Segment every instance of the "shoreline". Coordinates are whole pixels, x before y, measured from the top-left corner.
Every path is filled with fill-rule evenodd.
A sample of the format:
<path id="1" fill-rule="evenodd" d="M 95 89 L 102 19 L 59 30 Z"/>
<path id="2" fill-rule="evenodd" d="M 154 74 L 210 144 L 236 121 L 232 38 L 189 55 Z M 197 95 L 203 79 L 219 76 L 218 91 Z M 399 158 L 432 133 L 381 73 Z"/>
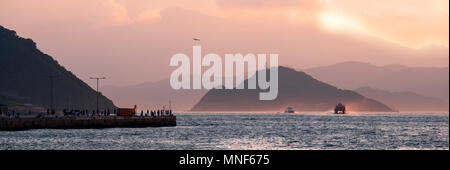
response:
<path id="1" fill-rule="evenodd" d="M 129 127 L 133 128 L 146 127 L 159 127 L 176 126 L 176 116 L 147 117 L 121 117 L 115 116 L 113 117 L 70 117 L 48 118 L 0 118 L 0 131 L 17 131 L 33 129 L 100 129 L 104 128 Z"/>

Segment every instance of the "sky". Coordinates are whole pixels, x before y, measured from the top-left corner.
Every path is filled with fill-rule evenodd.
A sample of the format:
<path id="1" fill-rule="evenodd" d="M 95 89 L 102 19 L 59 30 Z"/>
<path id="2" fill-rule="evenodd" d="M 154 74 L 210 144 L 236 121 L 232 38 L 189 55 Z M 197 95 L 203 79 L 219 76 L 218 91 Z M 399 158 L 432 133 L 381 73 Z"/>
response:
<path id="1" fill-rule="evenodd" d="M 448 67 L 449 25 L 449 0 L 443 0 L 278 0 L 91 0 L 0 0 L 0 25 L 16 31 L 20 36 L 33 39 L 40 50 L 54 57 L 61 64 L 90 85 L 96 85 L 88 78 L 94 76 L 107 76 L 103 84 L 129 85 L 169 78 L 170 73 L 174 68 L 169 67 L 170 57 L 178 52 L 192 55 L 192 45 L 202 45 L 204 53 L 215 53 L 221 55 L 228 53 L 279 53 L 279 64 L 299 68 L 307 68 L 347 61 L 357 61 L 368 62 L 376 65 L 399 64 L 408 66 L 441 67 Z M 191 41 L 194 37 L 202 39 L 200 43 Z"/>

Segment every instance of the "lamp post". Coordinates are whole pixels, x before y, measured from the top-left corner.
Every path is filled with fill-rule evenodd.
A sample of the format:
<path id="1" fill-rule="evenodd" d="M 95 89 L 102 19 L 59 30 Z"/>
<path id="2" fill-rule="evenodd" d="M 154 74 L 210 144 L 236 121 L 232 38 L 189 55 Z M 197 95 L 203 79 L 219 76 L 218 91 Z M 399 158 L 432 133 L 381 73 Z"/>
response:
<path id="1" fill-rule="evenodd" d="M 99 80 L 106 79 L 106 77 L 90 77 L 90 79 L 95 79 L 97 83 L 97 84 L 96 88 L 97 86 L 96 92 L 97 90 L 96 105 L 97 110 L 96 111 L 98 114 L 99 110 L 99 89 L 98 91 L 99 84 Z"/>

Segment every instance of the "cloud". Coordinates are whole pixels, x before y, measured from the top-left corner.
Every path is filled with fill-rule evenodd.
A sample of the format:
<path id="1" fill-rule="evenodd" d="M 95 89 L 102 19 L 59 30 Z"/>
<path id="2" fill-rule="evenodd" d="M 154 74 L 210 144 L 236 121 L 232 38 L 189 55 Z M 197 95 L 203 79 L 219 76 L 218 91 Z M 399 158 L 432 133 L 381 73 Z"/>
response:
<path id="1" fill-rule="evenodd" d="M 103 3 L 104 11 L 105 9 L 104 17 L 100 25 L 117 25 L 129 23 L 131 22 L 131 19 L 129 18 L 127 9 L 122 5 L 118 3 L 114 0 L 108 0 Z"/>
<path id="2" fill-rule="evenodd" d="M 135 21 L 146 21 L 150 20 L 159 19 L 160 17 L 160 11 L 156 10 L 146 10 L 142 12 L 135 18 Z"/>
<path id="3" fill-rule="evenodd" d="M 141 22 L 160 18 L 159 11 L 160 10 L 144 10 L 138 13 L 138 15 L 134 17 L 130 17 L 129 14 L 129 10 L 124 4 L 120 3 L 115 0 L 107 0 L 103 2 L 100 15 L 102 16 L 100 22 L 96 25 L 94 26 L 97 28 L 107 26 L 111 26 L 127 24 L 131 24 L 137 22 Z"/>
<path id="4" fill-rule="evenodd" d="M 320 6 L 319 1 L 315 0 L 215 0 L 215 1 L 219 7 L 225 8 L 229 8 L 260 9 L 275 9 L 273 8 L 282 9 L 315 9 Z"/>
<path id="5" fill-rule="evenodd" d="M 311 21 L 310 23 L 319 23 L 325 29 L 331 31 L 342 31 L 352 33 L 364 34 L 373 36 L 409 47 L 416 48 L 434 44 L 448 47 L 449 41 L 449 1 L 447 0 L 379 0 L 375 1 L 371 0 L 213 0 L 225 16 L 254 17 L 275 18 L 286 17 L 298 22 Z"/>
<path id="6" fill-rule="evenodd" d="M 401 44 L 405 46 L 419 48 L 426 45 L 435 44 L 443 45 L 448 47 L 449 11 L 449 0 L 430 0 L 426 1 L 420 0 L 382 0 L 372 1 L 350 0 L 327 0 L 323 10 L 330 14 L 343 14 L 351 16 L 360 23 L 359 24 L 364 25 L 365 31 L 380 38 Z"/>

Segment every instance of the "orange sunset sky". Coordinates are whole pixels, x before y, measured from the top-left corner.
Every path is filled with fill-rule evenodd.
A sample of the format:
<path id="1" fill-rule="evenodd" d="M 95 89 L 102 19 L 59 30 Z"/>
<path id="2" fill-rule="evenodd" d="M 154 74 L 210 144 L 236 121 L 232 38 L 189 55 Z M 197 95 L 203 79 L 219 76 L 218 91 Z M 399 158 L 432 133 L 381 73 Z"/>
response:
<path id="1" fill-rule="evenodd" d="M 52 56 L 64 66 L 90 85 L 95 83 L 89 80 L 89 76 L 102 75 L 108 77 L 104 84 L 129 85 L 149 81 L 167 79 L 174 68 L 169 67 L 170 57 L 177 53 L 192 54 L 193 37 L 202 38 L 201 44 L 205 53 L 211 52 L 223 55 L 227 53 L 279 53 L 279 65 L 285 65 L 299 69 L 332 64 L 345 61 L 361 61 L 377 65 L 398 64 L 409 66 L 440 67 L 447 67 L 449 58 L 448 48 L 449 44 L 449 0 L 278 0 L 90 0 L 0 0 L 0 25 L 16 31 L 20 36 L 33 39 L 37 44 L 39 49 Z"/>

